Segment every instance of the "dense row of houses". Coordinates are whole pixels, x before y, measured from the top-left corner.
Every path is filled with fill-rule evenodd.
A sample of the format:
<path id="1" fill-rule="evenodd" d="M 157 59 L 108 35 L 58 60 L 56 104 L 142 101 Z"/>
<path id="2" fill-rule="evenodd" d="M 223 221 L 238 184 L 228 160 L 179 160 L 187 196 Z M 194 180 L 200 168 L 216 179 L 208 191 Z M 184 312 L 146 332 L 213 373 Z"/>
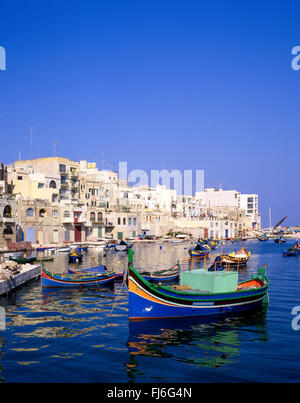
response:
<path id="1" fill-rule="evenodd" d="M 0 245 L 4 246 L 9 242 L 27 241 L 36 244 L 91 241 L 106 238 L 122 239 L 136 237 L 142 234 L 150 234 L 161 236 L 174 232 L 183 232 L 195 236 L 224 238 L 249 235 L 253 230 L 260 229 L 260 217 L 258 211 L 258 196 L 254 194 L 246 195 L 234 190 L 208 189 L 193 196 L 176 194 L 175 190 L 158 184 L 156 188 L 145 186 L 133 187 L 118 178 L 118 173 L 110 170 L 98 170 L 95 163 L 79 162 L 59 157 L 51 157 L 17 161 L 6 167 L 2 163 L 0 171 L 0 216 L 1 228 Z"/>

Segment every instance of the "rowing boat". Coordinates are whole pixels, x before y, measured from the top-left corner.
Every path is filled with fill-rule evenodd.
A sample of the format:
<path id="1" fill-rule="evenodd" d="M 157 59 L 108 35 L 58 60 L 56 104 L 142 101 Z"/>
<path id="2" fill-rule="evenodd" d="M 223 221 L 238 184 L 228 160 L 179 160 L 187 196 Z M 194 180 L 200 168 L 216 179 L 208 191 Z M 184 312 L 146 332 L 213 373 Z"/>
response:
<path id="1" fill-rule="evenodd" d="M 180 266 L 181 265 L 177 264 L 176 265 L 169 269 L 153 271 L 154 272 L 139 272 L 139 274 L 143 276 L 143 278 L 150 282 L 169 282 L 174 281 L 179 279 L 180 271 Z"/>
<path id="2" fill-rule="evenodd" d="M 73 287 L 77 288 L 86 287 L 92 287 L 104 285 L 108 284 L 114 281 L 115 277 L 115 272 L 103 273 L 97 273 L 91 274 L 87 273 L 71 274 L 64 274 L 52 273 L 48 271 L 42 266 L 42 287 Z"/>
<path id="3" fill-rule="evenodd" d="M 10 260 L 14 261 L 20 264 L 24 264 L 29 263 L 31 264 L 37 260 L 37 258 L 35 257 L 16 257 L 10 256 L 9 259 Z"/>

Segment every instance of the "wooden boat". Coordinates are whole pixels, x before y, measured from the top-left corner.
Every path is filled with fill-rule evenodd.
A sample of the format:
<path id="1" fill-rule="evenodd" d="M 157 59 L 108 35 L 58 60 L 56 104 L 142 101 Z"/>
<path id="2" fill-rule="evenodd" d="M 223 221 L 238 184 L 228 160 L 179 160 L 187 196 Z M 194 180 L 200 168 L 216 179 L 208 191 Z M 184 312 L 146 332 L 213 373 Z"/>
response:
<path id="1" fill-rule="evenodd" d="M 81 251 L 86 251 L 84 252 L 88 251 L 88 246 L 79 246 L 78 248 L 77 246 L 77 250 L 80 254 Z"/>
<path id="2" fill-rule="evenodd" d="M 286 242 L 286 240 L 281 236 L 279 236 L 275 238 L 274 241 L 276 243 L 277 243 L 281 244 Z"/>
<path id="3" fill-rule="evenodd" d="M 53 251 L 51 250 L 55 251 L 55 248 L 53 247 L 37 247 L 36 250 L 38 252 L 49 250 Z"/>
<path id="4" fill-rule="evenodd" d="M 129 320 L 137 320 L 167 318 L 180 318 L 201 316 L 222 315 L 229 313 L 245 312 L 260 307 L 262 303 L 268 301 L 268 293 L 269 281 L 266 275 L 266 271 L 265 267 L 259 268 L 257 275 L 253 275 L 252 279 L 238 283 L 238 271 L 228 271 L 210 272 L 199 269 L 188 272 L 188 271 L 180 273 L 180 286 L 169 286 L 155 285 L 144 279 L 133 266 L 131 259 L 128 269 L 129 293 Z M 200 285 L 203 284 L 206 279 L 204 287 Z"/>
<path id="5" fill-rule="evenodd" d="M 288 250 L 283 252 L 283 256 L 296 256 L 300 255 L 300 247 L 298 243 L 297 243 L 293 246 L 295 247 L 290 247 Z"/>
<path id="6" fill-rule="evenodd" d="M 169 269 L 157 270 L 158 271 L 148 272 L 139 272 L 139 274 L 143 276 L 143 278 L 150 282 L 167 282 L 174 281 L 179 279 L 180 271 L 180 264 L 176 264 L 176 265 Z"/>
<path id="7" fill-rule="evenodd" d="M 108 284 L 114 281 L 115 277 L 115 272 L 103 273 L 97 273 L 91 274 L 87 273 L 71 274 L 64 274 L 52 273 L 48 271 L 42 266 L 42 287 L 73 287 L 77 288 L 86 287 L 92 287 L 104 285 Z"/>
<path id="8" fill-rule="evenodd" d="M 299 255 L 298 251 L 294 250 L 290 250 L 290 249 L 288 250 L 283 252 L 283 255 L 284 257 L 297 256 Z"/>
<path id="9" fill-rule="evenodd" d="M 83 255 L 81 253 L 75 252 L 73 252 L 68 254 L 68 259 L 69 263 L 75 263 L 82 262 Z"/>
<path id="10" fill-rule="evenodd" d="M 244 266 L 247 264 L 248 260 L 251 255 L 251 252 L 246 250 L 243 245 L 243 247 L 237 252 L 233 252 L 229 254 L 222 254 L 220 255 L 220 259 L 223 265 L 227 265 Z"/>
<path id="11" fill-rule="evenodd" d="M 134 244 L 129 244 L 126 242 L 122 240 L 117 244 L 115 246 L 115 250 L 118 251 L 126 251 L 134 246 L 132 245 Z"/>
<path id="12" fill-rule="evenodd" d="M 268 239 L 267 235 L 266 234 L 262 234 L 264 235 L 257 236 L 257 239 L 260 241 L 267 241 Z"/>
<path id="13" fill-rule="evenodd" d="M 208 255 L 210 251 L 210 247 L 209 246 L 205 244 L 197 243 L 197 244 L 194 248 L 190 248 L 188 252 L 191 257 L 203 257 Z"/>
<path id="14" fill-rule="evenodd" d="M 25 257 L 17 256 L 19 257 L 10 256 L 9 259 L 10 260 L 14 261 L 20 264 L 24 264 L 29 263 L 31 264 L 37 260 L 37 258 L 35 257 Z"/>
<path id="15" fill-rule="evenodd" d="M 70 251 L 70 247 L 68 246 L 60 248 L 59 249 L 58 247 L 57 252 L 69 252 Z"/>
<path id="16" fill-rule="evenodd" d="M 97 266 L 95 267 L 82 269 L 82 268 L 77 269 L 69 268 L 68 269 L 68 273 L 70 274 L 89 273 L 104 273 L 109 271 L 105 265 L 100 265 L 102 266 Z M 124 271 L 120 272 L 116 272 L 115 275 L 115 279 L 123 279 L 124 273 Z"/>

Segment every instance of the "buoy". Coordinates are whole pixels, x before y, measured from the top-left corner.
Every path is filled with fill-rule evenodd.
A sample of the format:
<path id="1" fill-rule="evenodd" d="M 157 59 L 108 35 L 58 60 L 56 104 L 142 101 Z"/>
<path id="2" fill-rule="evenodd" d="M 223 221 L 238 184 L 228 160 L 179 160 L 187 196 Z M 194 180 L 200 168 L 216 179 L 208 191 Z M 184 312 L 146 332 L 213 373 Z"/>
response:
<path id="1" fill-rule="evenodd" d="M 118 261 L 118 266 L 120 266 L 120 261 Z"/>

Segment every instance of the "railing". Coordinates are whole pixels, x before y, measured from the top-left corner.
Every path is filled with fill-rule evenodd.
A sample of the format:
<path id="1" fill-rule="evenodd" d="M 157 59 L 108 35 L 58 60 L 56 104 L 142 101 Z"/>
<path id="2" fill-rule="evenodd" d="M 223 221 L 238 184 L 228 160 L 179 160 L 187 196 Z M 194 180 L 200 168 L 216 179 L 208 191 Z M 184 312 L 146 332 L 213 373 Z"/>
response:
<path id="1" fill-rule="evenodd" d="M 209 266 L 207 268 L 207 262 L 211 261 L 210 260 L 209 257 L 205 256 L 200 256 L 202 257 L 196 257 L 183 259 L 181 263 L 181 271 L 191 271 L 196 268 L 203 268 L 205 273 L 206 273 L 207 269 L 211 267 L 213 264 L 214 268 L 209 271 L 213 271 L 216 272 L 218 267 L 219 267 L 221 263 L 224 267 L 222 271 L 230 271 L 231 265 L 229 262 L 222 263 L 222 261 L 217 261 L 213 263 Z M 239 268 L 239 262 L 234 266 L 237 270 L 238 272 Z M 221 258 L 222 260 L 222 256 L 221 254 Z M 201 265 L 202 267 L 199 266 Z"/>

